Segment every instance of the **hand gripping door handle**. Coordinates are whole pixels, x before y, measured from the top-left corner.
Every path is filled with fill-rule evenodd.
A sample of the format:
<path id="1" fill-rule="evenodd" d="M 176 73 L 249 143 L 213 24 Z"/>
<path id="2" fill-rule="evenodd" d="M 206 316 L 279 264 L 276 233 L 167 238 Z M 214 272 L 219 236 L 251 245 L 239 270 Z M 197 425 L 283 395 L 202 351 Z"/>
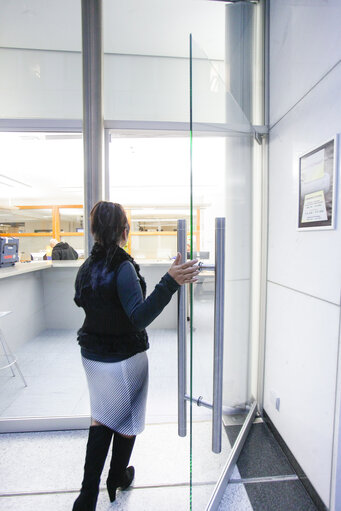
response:
<path id="1" fill-rule="evenodd" d="M 184 285 L 180 287 L 178 294 L 178 322 L 177 326 L 178 334 L 178 435 L 182 437 L 186 436 L 186 364 L 186 319 L 187 315 L 186 300 L 186 286 Z M 187 256 L 187 245 L 186 240 L 187 236 L 186 225 L 186 220 L 180 219 L 177 223 L 177 251 L 181 253 L 182 257 L 182 262 L 186 262 Z"/>

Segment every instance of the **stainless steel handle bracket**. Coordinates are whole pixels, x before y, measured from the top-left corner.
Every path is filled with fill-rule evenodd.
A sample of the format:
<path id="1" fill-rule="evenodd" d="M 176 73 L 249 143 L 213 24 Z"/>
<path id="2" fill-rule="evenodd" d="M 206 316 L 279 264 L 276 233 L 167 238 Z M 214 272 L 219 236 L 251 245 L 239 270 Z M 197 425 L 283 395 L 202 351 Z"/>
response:
<path id="1" fill-rule="evenodd" d="M 202 262 L 199 262 L 197 266 L 198 266 L 198 268 L 199 272 L 204 270 L 207 271 L 215 271 L 215 265 L 213 264 L 206 264 Z"/>
<path id="2" fill-rule="evenodd" d="M 213 405 L 203 400 L 203 396 L 199 396 L 198 398 L 192 398 L 188 395 L 186 393 L 185 398 L 186 400 L 191 402 L 195 404 L 199 407 L 201 406 L 204 407 L 211 409 L 213 408 Z"/>

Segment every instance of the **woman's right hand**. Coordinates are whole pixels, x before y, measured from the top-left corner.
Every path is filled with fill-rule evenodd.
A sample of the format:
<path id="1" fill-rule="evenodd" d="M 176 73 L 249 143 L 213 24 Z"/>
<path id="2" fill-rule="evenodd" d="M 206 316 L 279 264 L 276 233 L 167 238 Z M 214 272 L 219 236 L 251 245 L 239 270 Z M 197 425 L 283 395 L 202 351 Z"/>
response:
<path id="1" fill-rule="evenodd" d="M 199 273 L 198 267 L 194 265 L 199 261 L 197 259 L 193 260 L 189 260 L 182 264 L 181 263 L 181 259 L 182 257 L 180 253 L 177 253 L 176 259 L 174 261 L 172 265 L 168 271 L 169 275 L 180 285 L 190 283 L 194 283 L 198 280 L 197 276 Z"/>

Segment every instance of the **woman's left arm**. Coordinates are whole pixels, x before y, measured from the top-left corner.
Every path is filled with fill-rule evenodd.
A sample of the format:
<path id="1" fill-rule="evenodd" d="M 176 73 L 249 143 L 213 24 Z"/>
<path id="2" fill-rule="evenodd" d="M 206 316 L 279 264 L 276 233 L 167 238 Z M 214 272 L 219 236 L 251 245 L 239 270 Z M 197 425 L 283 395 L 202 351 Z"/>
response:
<path id="1" fill-rule="evenodd" d="M 168 272 L 163 276 L 151 294 L 144 301 L 141 288 L 135 269 L 131 263 L 128 261 L 122 263 L 118 271 L 117 280 L 117 288 L 119 297 L 122 305 L 127 315 L 134 326 L 140 330 L 145 328 L 161 313 L 164 308 L 170 301 L 174 293 L 178 290 L 180 286 L 172 276 Z"/>

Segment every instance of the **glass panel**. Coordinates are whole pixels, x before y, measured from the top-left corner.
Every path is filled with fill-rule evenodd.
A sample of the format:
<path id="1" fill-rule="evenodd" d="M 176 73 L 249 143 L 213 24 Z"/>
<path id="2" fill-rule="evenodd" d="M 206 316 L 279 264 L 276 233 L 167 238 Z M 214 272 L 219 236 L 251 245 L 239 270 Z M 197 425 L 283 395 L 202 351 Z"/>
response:
<path id="1" fill-rule="evenodd" d="M 141 121 L 188 122 L 189 99 L 188 94 L 188 34 L 194 27 L 208 44 L 217 59 L 223 62 L 224 56 L 225 16 L 225 4 L 221 2 L 211 2 L 192 0 L 173 0 L 169 2 L 140 1 L 128 2 L 105 0 L 103 4 L 104 85 L 104 119 L 111 119 Z"/>
<path id="2" fill-rule="evenodd" d="M 189 181 L 184 179 L 188 169 L 189 160 L 188 143 L 188 133 L 164 132 L 136 132 L 126 130 L 124 134 L 112 131 L 109 151 L 109 158 L 110 200 L 123 204 L 127 211 L 131 227 L 128 245 L 128 250 L 132 256 L 141 262 L 156 261 L 166 263 L 176 255 L 176 227 L 178 218 L 185 218 L 189 221 L 188 197 Z"/>
<path id="3" fill-rule="evenodd" d="M 200 488 L 208 482 L 211 492 L 218 479 L 246 414 L 247 405 L 250 399 L 248 388 L 249 328 L 250 308 L 251 244 L 251 196 L 252 176 L 251 172 L 252 128 L 246 117 L 228 90 L 215 63 L 210 61 L 196 42 L 192 40 L 191 77 L 191 111 L 192 153 L 191 164 L 192 178 L 191 199 L 193 211 L 200 210 L 200 252 L 207 254 L 207 260 L 202 262 L 215 264 L 215 217 L 226 217 L 225 276 L 225 321 L 223 375 L 223 424 L 221 453 L 212 453 L 212 412 L 210 408 L 196 405 L 199 397 L 209 405 L 213 404 L 213 380 L 215 275 L 211 270 L 205 269 L 201 272 L 198 283 L 193 285 L 190 298 L 191 320 L 188 351 L 191 355 L 189 363 L 189 374 L 191 449 L 191 496 L 190 509 L 197 511 L 204 509 L 208 500 L 202 501 Z M 191 243 L 195 252 L 194 221 Z"/>
<path id="4" fill-rule="evenodd" d="M 75 233 L 75 232 L 82 233 L 84 232 L 84 228 L 83 219 L 84 215 L 83 208 L 59 208 L 60 220 L 60 229 L 61 233 L 66 233 L 70 232 Z"/>
<path id="5" fill-rule="evenodd" d="M 10 233 L 14 234 L 21 233 L 52 233 L 52 209 L 24 209 L 14 208 L 12 209 L 0 209 L 0 233 Z"/>
<path id="6" fill-rule="evenodd" d="M 73 302 L 75 276 L 81 261 L 72 261 L 76 268 L 60 260 L 59 267 L 51 267 L 51 262 L 43 259 L 51 253 L 50 239 L 60 235 L 59 227 L 73 230 L 74 236 L 62 236 L 60 241 L 67 241 L 78 251 L 84 249 L 83 234 L 76 231 L 81 228 L 82 209 L 66 207 L 83 203 L 83 147 L 81 134 L 77 133 L 0 133 L 0 229 L 2 234 L 10 232 L 19 239 L 20 263 L 16 263 L 15 268 L 0 268 L 0 311 L 12 311 L 9 315 L 0 318 L 0 327 L 8 344 L 15 355 L 27 383 L 25 388 L 15 365 L 13 367 L 15 378 L 5 362 L 6 357 L 0 343 L 0 418 L 75 416 L 90 413 L 86 384 L 75 333 L 84 320 L 84 314 Z M 61 223 L 59 222 L 57 205 L 67 205 L 61 209 Z M 13 276 L 7 276 L 12 270 Z"/>
<path id="7" fill-rule="evenodd" d="M 83 148 L 82 135 L 77 133 L 35 133 L 0 133 L 0 151 L 1 159 L 0 182 L 0 206 L 5 209 L 26 205 L 31 206 L 61 204 L 83 204 Z"/>
<path id="8" fill-rule="evenodd" d="M 0 10 L 0 28 L 1 36 L 0 65 L 2 78 L 0 85 L 0 117 L 10 119 L 82 119 L 82 113 L 81 3 L 77 0 L 70 0 L 66 2 L 50 1 L 47 8 L 42 8 L 41 0 L 30 0 L 28 7 L 21 8 L 19 4 L 10 5 L 1 1 Z"/>
<path id="9" fill-rule="evenodd" d="M 189 132 L 155 131 L 135 131 L 125 130 L 120 132 L 112 131 L 109 153 L 110 200 L 123 204 L 130 220 L 131 227 L 128 248 L 140 267 L 147 284 L 147 294 L 151 293 L 156 285 L 168 270 L 177 251 L 176 240 L 177 219 L 186 218 L 188 227 L 190 222 L 189 207 Z M 146 427 L 140 447 L 146 462 L 142 484 L 159 486 L 172 485 L 178 487 L 180 500 L 173 504 L 174 509 L 186 510 L 188 489 L 186 484 L 188 480 L 187 460 L 188 454 L 188 439 L 179 437 L 177 433 L 178 408 L 177 399 L 177 296 L 173 297 L 163 311 L 147 328 L 150 345 L 148 352 L 150 375 L 146 421 Z M 149 462 L 148 450 L 149 440 L 168 461 L 162 464 Z M 163 491 L 151 507 L 157 509 L 165 508 Z"/>
<path id="10" fill-rule="evenodd" d="M 77 252 L 78 254 L 79 259 L 84 259 L 85 255 L 85 250 L 84 246 L 85 244 L 84 239 L 84 235 L 76 236 L 66 236 L 61 235 L 60 240 L 61 242 L 65 242 L 72 246 Z"/>
<path id="11" fill-rule="evenodd" d="M 19 258 L 20 262 L 38 261 L 42 261 L 47 259 L 47 255 L 49 252 L 50 242 L 51 236 L 26 236 L 24 237 L 19 237 Z"/>
<path id="12" fill-rule="evenodd" d="M 83 221 L 84 217 L 84 212 L 83 208 L 73 208 L 59 208 L 60 230 L 60 241 L 68 243 L 70 245 L 77 251 L 79 258 L 84 258 L 84 225 Z"/>

